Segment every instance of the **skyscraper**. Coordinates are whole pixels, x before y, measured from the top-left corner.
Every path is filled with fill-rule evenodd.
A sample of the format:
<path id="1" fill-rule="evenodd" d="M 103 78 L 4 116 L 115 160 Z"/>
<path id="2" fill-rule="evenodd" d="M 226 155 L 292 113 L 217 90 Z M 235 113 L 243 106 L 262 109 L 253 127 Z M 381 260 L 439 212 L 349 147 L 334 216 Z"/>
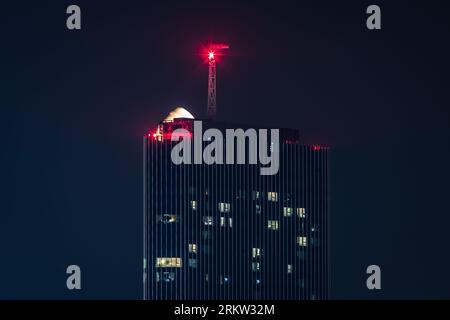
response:
<path id="1" fill-rule="evenodd" d="M 173 112 L 153 131 L 145 135 L 143 143 L 144 160 L 144 299 L 326 299 L 328 295 L 329 273 L 328 162 L 328 149 L 317 146 L 308 146 L 300 144 L 297 130 L 279 129 L 279 171 L 274 175 L 260 175 L 261 164 L 174 164 L 171 160 L 172 147 L 177 143 L 169 140 L 173 130 L 183 128 L 192 134 L 194 118 L 185 109 L 179 108 Z M 203 121 L 204 128 L 216 128 L 222 131 L 233 128 L 261 128 L 252 126 L 223 124 L 213 121 Z"/>

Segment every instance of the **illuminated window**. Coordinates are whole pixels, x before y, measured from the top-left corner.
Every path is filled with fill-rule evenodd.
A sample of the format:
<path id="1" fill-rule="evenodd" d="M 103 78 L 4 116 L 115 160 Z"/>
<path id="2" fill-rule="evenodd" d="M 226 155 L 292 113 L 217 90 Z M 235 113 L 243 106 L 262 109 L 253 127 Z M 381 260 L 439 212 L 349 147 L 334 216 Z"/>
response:
<path id="1" fill-rule="evenodd" d="M 218 206 L 219 206 L 219 212 L 226 213 L 226 212 L 230 212 L 230 203 L 224 203 L 220 202 Z"/>
<path id="2" fill-rule="evenodd" d="M 230 277 L 226 275 L 220 275 L 220 283 L 221 285 L 229 283 L 230 279 Z"/>
<path id="3" fill-rule="evenodd" d="M 193 201 L 190 201 L 191 209 L 195 211 L 197 208 L 197 204 L 195 200 L 191 200 Z"/>
<path id="4" fill-rule="evenodd" d="M 260 271 L 260 263 L 258 262 L 253 262 L 252 265 L 252 269 L 254 272 L 259 271 Z"/>
<path id="5" fill-rule="evenodd" d="M 255 208 L 256 208 L 256 212 L 257 214 L 261 214 L 261 207 L 258 203 Z"/>
<path id="6" fill-rule="evenodd" d="M 174 281 L 175 277 L 175 273 L 173 272 L 163 272 L 162 275 L 162 280 L 166 282 L 169 282 Z"/>
<path id="7" fill-rule="evenodd" d="M 297 208 L 297 216 L 301 218 L 305 218 L 306 216 L 305 208 Z"/>
<path id="8" fill-rule="evenodd" d="M 181 262 L 181 258 L 175 257 L 158 257 L 156 260 L 156 267 L 160 268 L 167 267 L 177 267 L 177 268 L 181 267 L 182 263 Z"/>
<path id="9" fill-rule="evenodd" d="M 166 224 L 173 223 L 177 221 L 177 217 L 176 215 L 168 214 L 164 214 L 160 216 L 159 215 L 159 219 L 162 223 Z"/>
<path id="10" fill-rule="evenodd" d="M 189 259 L 188 260 L 188 264 L 190 268 L 197 268 L 197 259 L 191 258 Z"/>
<path id="11" fill-rule="evenodd" d="M 258 191 L 254 191 L 253 190 L 252 195 L 253 200 L 257 200 L 260 199 L 260 192 Z"/>
<path id="12" fill-rule="evenodd" d="M 197 253 L 197 245 L 195 244 L 188 244 L 188 249 L 189 253 Z"/>
<path id="13" fill-rule="evenodd" d="M 278 220 L 268 220 L 268 229 L 273 230 L 278 230 L 279 224 L 278 225 Z"/>
<path id="14" fill-rule="evenodd" d="M 278 193 L 276 192 L 268 192 L 268 201 L 277 202 L 278 200 Z"/>
<path id="15" fill-rule="evenodd" d="M 290 217 L 292 214 L 292 208 L 290 207 L 284 207 L 283 210 L 283 216 L 286 217 Z"/>
<path id="16" fill-rule="evenodd" d="M 287 267 L 287 273 L 289 274 L 293 272 L 293 265 L 292 264 L 288 264 Z"/>
<path id="17" fill-rule="evenodd" d="M 203 220 L 204 225 L 211 226 L 213 225 L 213 217 L 211 216 L 205 216 L 204 215 Z"/>
<path id="18" fill-rule="evenodd" d="M 305 247 L 303 246 L 307 246 L 307 237 L 303 236 L 298 236 L 297 238 L 297 242 L 299 245 Z"/>
<path id="19" fill-rule="evenodd" d="M 252 248 L 252 256 L 253 258 L 257 258 L 261 256 L 261 249 L 259 248 Z"/>
<path id="20" fill-rule="evenodd" d="M 220 217 L 220 226 L 222 227 L 226 226 L 227 219 L 224 217 Z M 228 218 L 228 225 L 231 229 L 232 225 L 232 218 Z"/>

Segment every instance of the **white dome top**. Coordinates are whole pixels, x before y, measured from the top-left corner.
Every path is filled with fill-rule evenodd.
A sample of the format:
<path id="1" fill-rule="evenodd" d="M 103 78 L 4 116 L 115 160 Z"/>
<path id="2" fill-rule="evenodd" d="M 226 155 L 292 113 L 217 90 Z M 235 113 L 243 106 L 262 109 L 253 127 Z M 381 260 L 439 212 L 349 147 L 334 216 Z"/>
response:
<path id="1" fill-rule="evenodd" d="M 185 118 L 194 119 L 194 116 L 188 111 L 185 108 L 181 107 L 178 106 L 168 114 L 168 116 L 163 120 L 166 121 L 172 121 L 176 118 Z"/>

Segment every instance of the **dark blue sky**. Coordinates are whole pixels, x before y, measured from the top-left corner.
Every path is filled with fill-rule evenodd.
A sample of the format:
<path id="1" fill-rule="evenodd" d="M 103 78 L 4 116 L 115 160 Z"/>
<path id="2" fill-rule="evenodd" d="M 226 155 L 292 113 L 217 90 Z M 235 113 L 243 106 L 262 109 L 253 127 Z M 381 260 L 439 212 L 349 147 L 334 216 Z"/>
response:
<path id="1" fill-rule="evenodd" d="M 232 3 L 192 2 L 153 4 L 143 1 L 38 1 L 28 4 L 3 4 L 1 22 L 1 106 L 0 129 L 2 146 L 0 156 L 0 298 L 141 298 L 142 237 L 141 136 L 177 104 L 185 106 L 197 116 L 201 116 L 206 109 L 207 69 L 197 54 L 201 45 L 213 40 L 231 43 L 230 53 L 218 67 L 218 113 L 221 120 L 298 128 L 305 143 L 325 144 L 332 146 L 331 177 L 333 298 L 450 298 L 450 259 L 448 255 L 450 215 L 448 202 L 450 170 L 449 136 L 449 33 L 448 4 L 443 1 L 389 1 L 377 1 L 382 10 L 382 31 L 370 32 L 365 27 L 365 10 L 372 1 L 317 1 Z M 382 291 L 370 293 L 365 287 L 365 268 L 371 263 L 382 267 Z M 82 292 L 69 292 L 65 286 L 65 267 L 77 263 L 82 269 Z M 82 31 L 67 31 L 65 8 L 72 3 L 80 5 L 82 12 Z"/>

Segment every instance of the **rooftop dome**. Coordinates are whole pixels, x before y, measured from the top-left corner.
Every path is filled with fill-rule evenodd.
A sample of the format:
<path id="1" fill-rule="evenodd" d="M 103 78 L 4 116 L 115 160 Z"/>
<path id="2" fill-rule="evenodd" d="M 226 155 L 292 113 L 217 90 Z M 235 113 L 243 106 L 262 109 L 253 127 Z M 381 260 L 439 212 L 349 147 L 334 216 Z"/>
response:
<path id="1" fill-rule="evenodd" d="M 164 120 L 165 122 L 172 121 L 176 118 L 185 118 L 194 119 L 194 116 L 188 111 L 185 108 L 178 106 L 168 114 L 166 118 Z"/>

